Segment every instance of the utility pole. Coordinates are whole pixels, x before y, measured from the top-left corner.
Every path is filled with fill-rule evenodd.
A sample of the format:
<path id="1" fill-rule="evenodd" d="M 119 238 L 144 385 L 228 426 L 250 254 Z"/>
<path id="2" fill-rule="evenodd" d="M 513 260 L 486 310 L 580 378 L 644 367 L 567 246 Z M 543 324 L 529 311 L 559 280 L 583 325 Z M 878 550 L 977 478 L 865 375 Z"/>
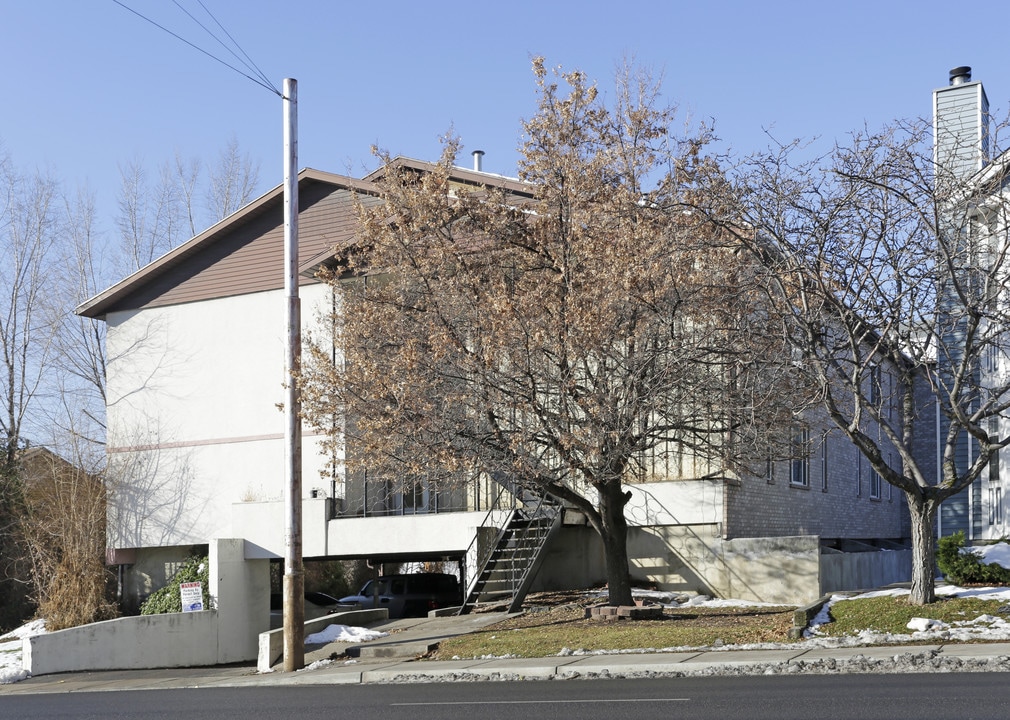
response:
<path id="1" fill-rule="evenodd" d="M 287 393 L 284 405 L 285 423 L 285 475 L 286 483 L 285 564 L 283 580 L 283 668 L 286 673 L 304 668 L 304 578 L 302 552 L 302 483 L 300 399 L 297 380 L 301 358 L 298 231 L 297 106 L 297 81 L 287 77 L 283 83 L 284 153 L 284 239 L 286 314 L 286 335 L 287 341 L 285 371 Z"/>

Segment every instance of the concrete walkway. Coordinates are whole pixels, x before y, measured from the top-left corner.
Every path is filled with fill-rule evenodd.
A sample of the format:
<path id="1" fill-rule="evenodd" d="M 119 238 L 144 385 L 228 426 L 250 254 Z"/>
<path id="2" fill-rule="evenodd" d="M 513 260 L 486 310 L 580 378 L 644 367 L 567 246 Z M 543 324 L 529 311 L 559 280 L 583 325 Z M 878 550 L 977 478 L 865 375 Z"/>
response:
<path id="1" fill-rule="evenodd" d="M 359 645 L 358 658 L 329 662 L 325 659 L 353 648 L 343 643 L 307 649 L 306 664 L 317 662 L 313 667 L 294 673 L 257 673 L 253 665 L 239 666 L 57 674 L 37 677 L 0 687 L 0 696 L 33 693 L 212 687 L 273 686 L 484 680 L 569 679 L 593 677 L 643 677 L 663 675 L 762 674 L 817 672 L 901 672 L 1010 671 L 1010 643 L 858 647 L 828 649 L 808 646 L 801 642 L 787 648 L 767 650 L 705 650 L 691 652 L 562 656 L 526 659 L 507 658 L 433 661 L 415 659 L 415 653 L 446 637 L 462 634 L 500 619 L 501 615 L 471 616 L 393 621 L 376 627 L 392 632 L 389 637 Z"/>

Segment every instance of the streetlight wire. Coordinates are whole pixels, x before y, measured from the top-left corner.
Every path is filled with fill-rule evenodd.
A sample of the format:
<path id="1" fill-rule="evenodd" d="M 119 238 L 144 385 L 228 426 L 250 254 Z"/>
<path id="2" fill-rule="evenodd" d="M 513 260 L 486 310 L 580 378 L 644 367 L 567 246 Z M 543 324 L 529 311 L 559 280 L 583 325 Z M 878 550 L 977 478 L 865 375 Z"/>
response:
<path id="1" fill-rule="evenodd" d="M 208 51 L 187 40 L 176 33 L 170 30 L 148 17 L 128 6 L 120 0 L 111 0 L 116 4 L 158 28 L 187 45 L 243 76 L 280 97 L 283 97 L 282 92 L 270 83 L 259 69 L 255 67 L 255 71 L 260 75 L 262 79 L 253 76 L 245 72 Z M 214 35 L 201 24 L 189 13 L 184 10 L 182 10 L 209 33 L 214 37 Z M 221 44 L 227 48 L 219 39 L 215 37 Z M 232 52 L 233 56 L 236 53 Z M 244 51 L 241 52 L 245 55 Z"/>

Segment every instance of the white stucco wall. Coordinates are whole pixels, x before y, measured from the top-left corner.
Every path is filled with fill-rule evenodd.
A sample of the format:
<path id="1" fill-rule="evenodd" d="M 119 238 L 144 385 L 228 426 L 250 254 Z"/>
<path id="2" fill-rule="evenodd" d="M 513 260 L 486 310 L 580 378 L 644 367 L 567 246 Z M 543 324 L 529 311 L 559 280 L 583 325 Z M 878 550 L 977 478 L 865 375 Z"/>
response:
<path id="1" fill-rule="evenodd" d="M 242 502 L 231 505 L 231 525 L 236 535 L 245 538 L 254 546 L 264 551 L 266 557 L 285 557 L 285 504 L 282 500 L 270 502 Z M 302 501 L 302 555 L 308 557 L 324 556 L 328 554 L 327 536 L 328 520 L 328 501 L 323 498 L 317 499 L 309 498 Z"/>
<path id="2" fill-rule="evenodd" d="M 138 311 L 113 313 L 108 316 L 108 432 L 112 477 L 109 538 L 114 547 L 145 547 L 208 542 L 212 538 L 237 536 L 231 527 L 232 503 L 279 500 L 284 492 L 284 417 L 278 406 L 284 402 L 285 304 L 282 290 Z M 312 488 L 327 485 L 319 478 L 326 461 L 318 452 L 318 438 L 307 434 L 303 439 L 303 485 L 307 496 Z M 316 285 L 301 288 L 303 327 L 313 327 L 317 310 L 330 302 L 328 286 Z"/>
<path id="3" fill-rule="evenodd" d="M 465 551 L 475 536 L 477 528 L 486 516 L 486 512 L 462 512 L 433 515 L 423 515 L 368 518 L 343 518 L 331 521 L 329 528 L 329 542 L 330 554 L 350 557 L 402 553 L 433 554 L 449 554 Z"/>
<path id="4" fill-rule="evenodd" d="M 675 481 L 643 483 L 625 486 L 632 494 L 625 511 L 630 526 L 651 526 L 715 524 L 723 523 L 724 503 L 724 483 L 720 480 L 679 480 Z"/>

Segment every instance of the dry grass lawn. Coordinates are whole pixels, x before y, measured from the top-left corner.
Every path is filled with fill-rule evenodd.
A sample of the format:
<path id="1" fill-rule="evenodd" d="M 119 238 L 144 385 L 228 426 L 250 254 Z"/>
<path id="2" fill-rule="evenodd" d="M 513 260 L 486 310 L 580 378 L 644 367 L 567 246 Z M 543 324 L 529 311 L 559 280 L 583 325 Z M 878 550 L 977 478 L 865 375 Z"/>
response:
<path id="1" fill-rule="evenodd" d="M 488 656 L 544 657 L 556 655 L 563 650 L 594 650 L 651 649 L 773 642 L 789 642 L 788 632 L 792 625 L 792 607 L 697 608 L 693 607 L 667 609 L 662 620 L 606 621 L 585 619 L 585 608 L 599 602 L 599 598 L 587 598 L 578 593 L 539 593 L 530 595 L 524 605 L 526 614 L 489 626 L 478 632 L 444 641 L 432 659 L 470 658 Z"/>

